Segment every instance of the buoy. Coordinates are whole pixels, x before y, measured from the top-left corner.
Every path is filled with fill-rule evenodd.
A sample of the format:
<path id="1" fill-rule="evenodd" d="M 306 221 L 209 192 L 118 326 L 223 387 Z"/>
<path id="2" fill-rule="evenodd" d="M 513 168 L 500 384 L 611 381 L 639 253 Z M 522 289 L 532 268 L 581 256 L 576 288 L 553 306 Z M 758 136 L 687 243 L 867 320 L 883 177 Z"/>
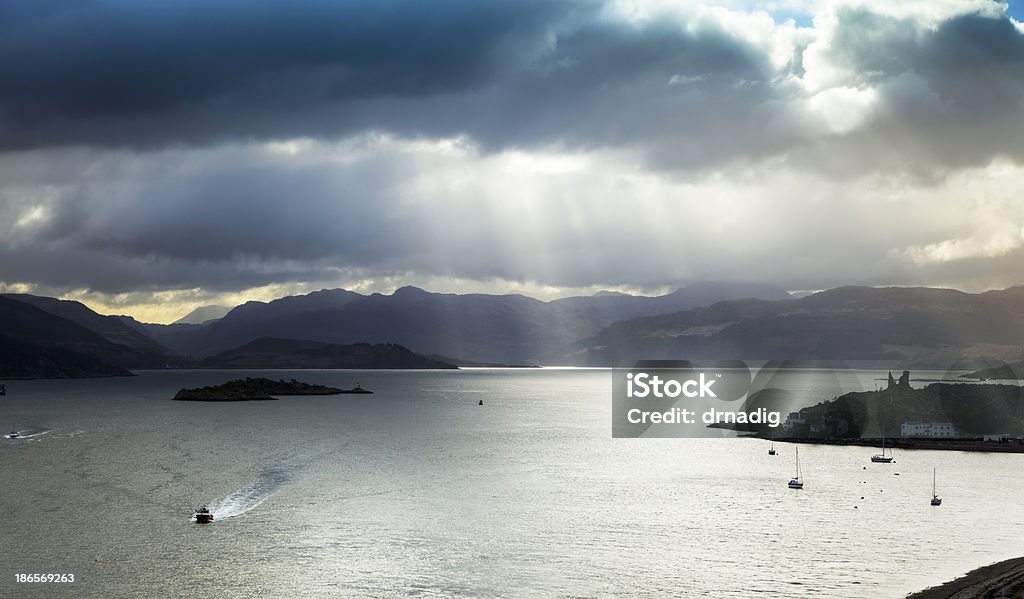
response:
<path id="1" fill-rule="evenodd" d="M 479 405 L 484 405 L 484 403 L 482 399 L 481 399 L 478 404 Z"/>

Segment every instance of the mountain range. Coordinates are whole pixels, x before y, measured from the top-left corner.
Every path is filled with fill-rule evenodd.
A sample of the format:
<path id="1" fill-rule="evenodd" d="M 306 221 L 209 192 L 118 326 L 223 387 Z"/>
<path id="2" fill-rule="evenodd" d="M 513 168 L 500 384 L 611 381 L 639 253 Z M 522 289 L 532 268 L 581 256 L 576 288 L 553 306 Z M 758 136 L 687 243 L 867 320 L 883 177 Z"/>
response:
<path id="1" fill-rule="evenodd" d="M 518 294 L 501 295 L 432 293 L 413 287 L 402 287 L 390 295 L 377 294 L 365 295 L 342 289 L 324 290 L 267 302 L 249 302 L 237 307 L 222 318 L 198 327 L 177 325 L 162 329 L 149 325 L 145 330 L 156 340 L 182 354 L 203 357 L 235 347 L 259 337 L 289 338 L 340 344 L 363 342 L 400 344 L 415 351 L 473 361 L 524 364 L 560 364 L 579 340 L 595 334 L 612 322 L 640 315 L 673 312 L 723 300 L 750 297 L 779 300 L 790 297 L 785 291 L 773 286 L 703 282 L 657 298 L 604 292 L 588 297 L 572 297 L 546 302 Z"/>
<path id="2" fill-rule="evenodd" d="M 543 301 L 517 294 L 503 295 L 434 293 L 406 286 L 387 296 L 334 289 L 237 306 L 222 317 L 197 323 L 145 324 L 126 316 L 101 316 L 79 302 L 13 294 L 0 296 L 0 334 L 38 352 L 58 349 L 73 352 L 81 376 L 87 360 L 96 360 L 105 373 L 141 368 L 252 365 L 301 368 L 303 364 L 342 364 L 358 355 L 368 365 L 385 354 L 411 367 L 431 367 L 431 360 L 447 363 L 489 363 L 531 365 L 628 365 L 640 360 L 869 360 L 909 366 L 947 367 L 958 361 L 971 360 L 972 368 L 1024 358 L 1024 287 L 973 294 L 948 289 L 841 287 L 796 299 L 772 286 L 705 283 L 654 298 L 602 291 L 592 296 Z M 21 360 L 19 369 L 27 376 L 51 376 Z M 76 370 L 51 367 L 54 376 L 71 376 Z M 1 376 L 19 376 L 13 366 Z"/>
<path id="3" fill-rule="evenodd" d="M 960 361 L 1008 360 L 1024 356 L 1024 287 L 973 294 L 948 289 L 840 287 L 789 301 L 737 300 L 671 314 L 645 317 L 616 323 L 580 343 L 575 355 L 579 364 L 629 364 L 638 359 L 696 359 L 835 360 L 866 360 L 917 366 L 948 367 Z"/>

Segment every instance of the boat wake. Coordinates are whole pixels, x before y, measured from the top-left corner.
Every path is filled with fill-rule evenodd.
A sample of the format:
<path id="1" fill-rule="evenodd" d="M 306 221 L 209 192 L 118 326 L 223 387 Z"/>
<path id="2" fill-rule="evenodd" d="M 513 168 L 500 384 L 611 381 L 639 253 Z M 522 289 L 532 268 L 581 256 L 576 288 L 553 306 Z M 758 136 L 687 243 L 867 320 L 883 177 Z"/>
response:
<path id="1" fill-rule="evenodd" d="M 241 515 L 257 507 L 273 493 L 289 481 L 290 475 L 285 469 L 275 468 L 266 470 L 262 473 L 256 482 L 249 486 L 235 491 L 209 506 L 214 515 L 216 520 L 223 520 Z"/>
<path id="2" fill-rule="evenodd" d="M 19 440 L 24 439 L 28 439 L 45 435 L 53 431 L 47 429 L 27 428 L 21 430 L 13 431 L 18 433 L 16 436 L 12 436 L 13 432 L 5 435 L 3 435 L 3 438 L 10 439 L 14 438 Z"/>

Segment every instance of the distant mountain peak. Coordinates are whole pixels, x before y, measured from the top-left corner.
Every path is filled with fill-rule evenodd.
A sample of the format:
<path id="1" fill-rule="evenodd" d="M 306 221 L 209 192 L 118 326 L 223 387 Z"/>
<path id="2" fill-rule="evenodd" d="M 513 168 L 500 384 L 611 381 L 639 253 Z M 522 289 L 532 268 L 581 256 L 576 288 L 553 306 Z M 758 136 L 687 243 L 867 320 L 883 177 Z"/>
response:
<path id="1" fill-rule="evenodd" d="M 193 310 L 186 315 L 172 323 L 175 324 L 201 324 L 222 318 L 233 309 L 230 307 L 218 305 L 208 305 L 199 307 Z"/>
<path id="2" fill-rule="evenodd" d="M 759 299 L 777 300 L 782 299 L 791 299 L 792 297 L 789 293 L 780 287 L 767 283 L 729 282 L 723 281 L 695 281 L 681 286 L 669 295 L 721 295 L 726 299 L 742 299 L 747 297 Z"/>
<path id="3" fill-rule="evenodd" d="M 395 290 L 392 295 L 395 296 L 416 296 L 429 295 L 430 293 L 418 287 L 410 285 L 403 286 Z"/>
<path id="4" fill-rule="evenodd" d="M 361 295 L 356 292 L 341 288 L 326 288 L 315 291 L 309 293 L 308 296 L 338 296 Z M 294 297 L 302 297 L 300 296 L 291 296 Z"/>

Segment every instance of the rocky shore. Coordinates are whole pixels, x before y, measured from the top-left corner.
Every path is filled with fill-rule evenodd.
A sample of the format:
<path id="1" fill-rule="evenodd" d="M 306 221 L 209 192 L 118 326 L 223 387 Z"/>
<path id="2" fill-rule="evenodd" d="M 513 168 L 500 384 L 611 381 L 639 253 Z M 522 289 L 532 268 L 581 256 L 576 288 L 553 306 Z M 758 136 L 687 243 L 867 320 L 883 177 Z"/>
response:
<path id="1" fill-rule="evenodd" d="M 892 439 L 886 438 L 885 445 L 888 449 L 907 450 L 935 450 L 981 452 L 996 453 L 1024 453 L 1024 444 L 1015 441 L 1011 442 L 986 442 L 980 438 L 946 439 L 939 438 L 935 439 L 913 438 L 907 439 Z M 775 437 L 774 442 L 815 444 L 845 446 L 882 447 L 882 439 L 860 438 L 827 438 L 823 439 L 803 438 L 791 438 Z M 758 435 L 758 437 L 766 440 L 771 437 L 765 435 Z"/>
<path id="2" fill-rule="evenodd" d="M 1024 558 L 1015 558 L 973 570 L 961 577 L 941 585 L 908 595 L 906 599 L 960 599 L 1007 598 L 1020 597 L 1024 592 Z"/>

